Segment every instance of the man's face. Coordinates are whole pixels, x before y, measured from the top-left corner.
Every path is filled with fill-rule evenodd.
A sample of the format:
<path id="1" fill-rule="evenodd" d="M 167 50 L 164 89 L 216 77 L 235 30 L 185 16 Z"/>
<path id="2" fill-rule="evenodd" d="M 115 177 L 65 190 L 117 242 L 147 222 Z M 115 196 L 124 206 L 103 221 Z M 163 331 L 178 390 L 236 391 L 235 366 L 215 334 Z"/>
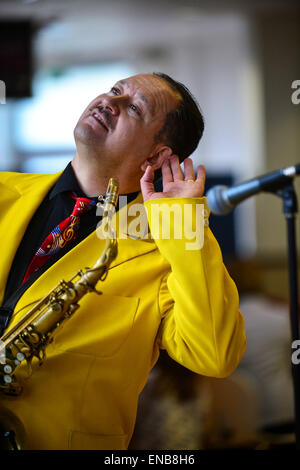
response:
<path id="1" fill-rule="evenodd" d="M 108 93 L 102 94 L 93 100 L 79 119 L 74 132 L 76 143 L 85 145 L 99 156 L 99 161 L 103 158 L 109 158 L 112 164 L 125 164 L 137 168 L 154 152 L 158 145 L 155 141 L 155 137 L 162 127 L 167 113 L 175 109 L 179 101 L 177 96 L 164 80 L 149 74 L 141 74 L 117 82 Z"/>

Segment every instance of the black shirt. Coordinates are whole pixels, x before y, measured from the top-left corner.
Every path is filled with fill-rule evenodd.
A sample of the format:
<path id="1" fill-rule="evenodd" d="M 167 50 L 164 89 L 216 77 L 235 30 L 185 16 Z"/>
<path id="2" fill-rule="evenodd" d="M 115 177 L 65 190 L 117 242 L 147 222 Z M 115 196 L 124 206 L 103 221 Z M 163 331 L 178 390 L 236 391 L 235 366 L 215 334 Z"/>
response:
<path id="1" fill-rule="evenodd" d="M 53 264 L 92 232 L 96 229 L 97 224 L 101 221 L 101 216 L 96 216 L 96 205 L 81 216 L 77 237 L 69 243 L 34 272 L 23 285 L 22 282 L 28 267 L 36 252 L 49 233 L 61 222 L 69 216 L 74 208 L 75 202 L 69 195 L 70 192 L 75 192 L 78 197 L 87 197 L 79 187 L 70 162 L 56 183 L 46 196 L 32 218 L 27 228 L 14 258 L 7 282 L 4 297 L 0 311 L 0 330 L 6 328 L 10 317 L 18 300 L 33 282 Z M 137 198 L 138 192 L 126 194 L 128 203 Z M 97 202 L 98 198 L 89 198 Z"/>

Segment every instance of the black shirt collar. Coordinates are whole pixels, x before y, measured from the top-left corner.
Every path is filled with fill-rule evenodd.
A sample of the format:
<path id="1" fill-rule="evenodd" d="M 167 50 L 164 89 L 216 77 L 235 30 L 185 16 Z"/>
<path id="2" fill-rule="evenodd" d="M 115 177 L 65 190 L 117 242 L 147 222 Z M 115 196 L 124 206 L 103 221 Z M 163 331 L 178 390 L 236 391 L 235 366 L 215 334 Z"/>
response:
<path id="1" fill-rule="evenodd" d="M 50 200 L 54 198 L 58 194 L 66 192 L 75 192 L 77 196 L 82 197 L 87 197 L 83 192 L 80 187 L 75 176 L 71 163 L 70 161 L 69 163 L 63 172 L 50 192 L 48 196 Z M 127 194 L 127 203 L 133 201 L 139 193 L 138 191 Z M 90 199 L 97 201 L 99 197 L 90 197 Z"/>
<path id="2" fill-rule="evenodd" d="M 65 192 L 75 192 L 77 196 L 83 197 L 87 197 L 83 193 L 78 183 L 71 165 L 71 161 L 69 163 L 61 175 L 52 189 L 49 194 L 49 199 L 53 199 L 57 194 Z"/>

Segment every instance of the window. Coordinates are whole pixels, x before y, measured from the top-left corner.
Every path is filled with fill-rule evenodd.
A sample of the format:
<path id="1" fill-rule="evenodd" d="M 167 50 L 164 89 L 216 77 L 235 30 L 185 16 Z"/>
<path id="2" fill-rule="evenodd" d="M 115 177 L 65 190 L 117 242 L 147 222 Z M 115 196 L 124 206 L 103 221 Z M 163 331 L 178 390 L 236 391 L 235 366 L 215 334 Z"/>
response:
<path id="1" fill-rule="evenodd" d="M 18 154 L 20 155 L 21 171 L 39 173 L 52 173 L 62 170 L 75 154 L 75 146 L 73 136 L 73 130 L 80 116 L 90 101 L 100 94 L 108 90 L 118 80 L 136 73 L 131 67 L 123 63 L 108 63 L 97 66 L 80 66 L 38 73 L 33 82 L 34 97 L 17 101 L 15 106 L 14 117 L 14 136 Z"/>

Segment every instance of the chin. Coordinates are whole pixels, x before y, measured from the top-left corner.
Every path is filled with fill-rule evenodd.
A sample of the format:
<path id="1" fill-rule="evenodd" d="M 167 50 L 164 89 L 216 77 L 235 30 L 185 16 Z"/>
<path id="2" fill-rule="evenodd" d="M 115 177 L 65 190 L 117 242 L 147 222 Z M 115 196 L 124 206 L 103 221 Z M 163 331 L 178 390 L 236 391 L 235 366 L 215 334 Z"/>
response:
<path id="1" fill-rule="evenodd" d="M 95 135 L 95 133 L 90 125 L 89 125 L 85 123 L 79 122 L 76 126 L 74 130 L 74 138 L 76 143 L 80 143 L 86 145 L 91 145 L 95 144 L 99 145 L 99 137 Z"/>

